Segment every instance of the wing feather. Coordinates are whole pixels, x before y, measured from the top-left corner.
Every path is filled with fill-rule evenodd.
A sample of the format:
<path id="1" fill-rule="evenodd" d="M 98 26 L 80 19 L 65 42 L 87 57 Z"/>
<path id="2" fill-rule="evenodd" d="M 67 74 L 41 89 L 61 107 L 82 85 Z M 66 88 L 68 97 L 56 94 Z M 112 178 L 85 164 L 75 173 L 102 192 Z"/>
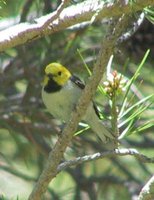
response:
<path id="1" fill-rule="evenodd" d="M 85 88 L 85 84 L 76 76 L 72 75 L 74 76 L 71 76 L 70 80 L 77 85 L 80 89 L 84 89 Z M 96 105 L 93 101 L 93 107 L 95 111 L 95 112 L 99 119 L 100 119 L 100 115 Z"/>

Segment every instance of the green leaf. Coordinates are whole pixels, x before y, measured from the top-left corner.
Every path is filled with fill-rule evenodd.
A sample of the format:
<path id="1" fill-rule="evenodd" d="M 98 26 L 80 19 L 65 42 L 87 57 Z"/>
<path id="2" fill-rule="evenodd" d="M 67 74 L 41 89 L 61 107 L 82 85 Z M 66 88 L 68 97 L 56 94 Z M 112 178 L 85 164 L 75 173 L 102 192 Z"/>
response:
<path id="1" fill-rule="evenodd" d="M 149 108 L 152 103 L 148 104 L 147 106 L 143 105 L 142 105 L 136 109 L 137 110 L 133 112 L 133 114 L 128 117 L 127 118 L 127 119 L 123 121 L 123 122 L 118 125 L 119 129 L 121 127 L 127 123 L 132 120 L 136 117 L 138 117 L 148 108 Z"/>
<path id="2" fill-rule="evenodd" d="M 145 62 L 150 52 L 150 50 L 147 50 L 147 51 L 144 56 L 135 73 L 133 76 L 128 82 L 125 87 L 126 87 L 126 92 L 124 96 L 121 108 L 119 113 L 120 113 L 121 116 L 122 114 L 122 110 L 123 112 L 125 107 L 124 106 L 126 105 L 126 101 L 125 103 L 127 96 L 128 98 L 128 94 L 130 90 L 131 86 L 137 78 L 139 75 L 139 73 Z"/>
<path id="3" fill-rule="evenodd" d="M 152 95 L 150 95 L 142 99 L 129 108 L 125 111 L 122 111 L 124 112 L 120 114 L 122 115 L 119 114 L 119 119 L 120 119 L 130 112 L 131 111 L 136 107 L 142 104 L 153 97 L 154 97 L 153 93 Z M 125 103 L 126 105 L 126 102 Z"/>
<path id="4" fill-rule="evenodd" d="M 134 121 L 135 120 L 131 120 L 129 124 L 128 125 L 120 135 L 118 139 L 119 139 L 119 140 L 123 138 L 127 135 L 129 134 L 131 127 Z"/>
<path id="5" fill-rule="evenodd" d="M 76 136 L 80 134 L 89 129 L 91 128 L 87 125 L 86 126 L 86 127 L 78 131 L 73 135 Z"/>
<path id="6" fill-rule="evenodd" d="M 83 54 L 81 54 L 79 49 L 77 49 L 77 51 L 79 55 L 79 56 L 81 59 L 83 63 L 85 68 L 86 68 L 87 71 L 90 76 L 92 75 L 92 73 L 88 66 L 84 60 L 83 56 L 81 55 Z"/>
<path id="7" fill-rule="evenodd" d="M 146 18 L 152 23 L 154 23 L 154 7 L 148 7 L 144 9 L 144 13 Z"/>
<path id="8" fill-rule="evenodd" d="M 153 127 L 154 126 L 154 122 L 149 121 L 144 124 L 140 126 L 133 131 L 133 134 L 138 133 L 144 131 L 149 128 Z"/>

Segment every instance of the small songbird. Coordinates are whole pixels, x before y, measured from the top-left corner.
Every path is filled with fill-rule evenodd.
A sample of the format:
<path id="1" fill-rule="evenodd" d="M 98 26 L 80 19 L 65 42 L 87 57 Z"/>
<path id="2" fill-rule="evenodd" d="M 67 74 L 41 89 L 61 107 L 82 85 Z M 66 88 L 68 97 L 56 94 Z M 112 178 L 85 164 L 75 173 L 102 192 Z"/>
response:
<path id="1" fill-rule="evenodd" d="M 68 122 L 70 118 L 70 116 L 76 105 L 81 95 L 81 93 L 85 86 L 83 82 L 77 77 L 71 74 L 69 70 L 65 67 L 58 63 L 52 63 L 48 65 L 47 65 L 45 69 L 45 76 L 43 84 L 42 93 L 42 98 L 44 103 L 48 110 L 53 116 L 55 118 L 63 121 L 64 122 Z M 96 106 L 93 102 L 90 102 L 90 103 L 85 114 L 81 120 L 85 121 L 104 143 L 105 143 L 109 140 L 110 140 L 114 139 L 113 135 L 106 129 L 102 122 L 99 118 L 99 113 Z"/>

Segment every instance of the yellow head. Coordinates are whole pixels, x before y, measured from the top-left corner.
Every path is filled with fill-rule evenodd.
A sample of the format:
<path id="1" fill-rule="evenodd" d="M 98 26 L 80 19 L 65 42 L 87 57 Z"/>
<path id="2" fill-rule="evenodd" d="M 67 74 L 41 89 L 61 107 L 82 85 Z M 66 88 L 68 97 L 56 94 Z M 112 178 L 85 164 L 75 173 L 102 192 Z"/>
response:
<path id="1" fill-rule="evenodd" d="M 45 74 L 44 85 L 46 85 L 48 83 L 49 79 L 53 79 L 58 85 L 63 86 L 68 80 L 71 76 L 71 74 L 65 67 L 58 63 L 50 63 L 50 64 L 46 66 L 45 70 Z"/>

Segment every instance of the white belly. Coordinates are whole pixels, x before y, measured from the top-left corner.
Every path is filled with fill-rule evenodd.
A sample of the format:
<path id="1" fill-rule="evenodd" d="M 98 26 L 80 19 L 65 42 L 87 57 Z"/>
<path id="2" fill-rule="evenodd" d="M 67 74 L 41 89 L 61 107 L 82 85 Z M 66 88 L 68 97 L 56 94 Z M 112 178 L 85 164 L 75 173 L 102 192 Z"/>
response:
<path id="1" fill-rule="evenodd" d="M 73 88 L 72 88 L 70 84 L 66 86 L 65 85 L 64 89 L 60 90 L 60 92 L 50 93 L 45 92 L 42 88 L 42 98 L 45 105 L 50 113 L 56 118 L 62 120 L 66 122 L 70 119 L 70 116 L 81 94 L 80 88 L 79 90 L 77 87 L 75 92 Z"/>

